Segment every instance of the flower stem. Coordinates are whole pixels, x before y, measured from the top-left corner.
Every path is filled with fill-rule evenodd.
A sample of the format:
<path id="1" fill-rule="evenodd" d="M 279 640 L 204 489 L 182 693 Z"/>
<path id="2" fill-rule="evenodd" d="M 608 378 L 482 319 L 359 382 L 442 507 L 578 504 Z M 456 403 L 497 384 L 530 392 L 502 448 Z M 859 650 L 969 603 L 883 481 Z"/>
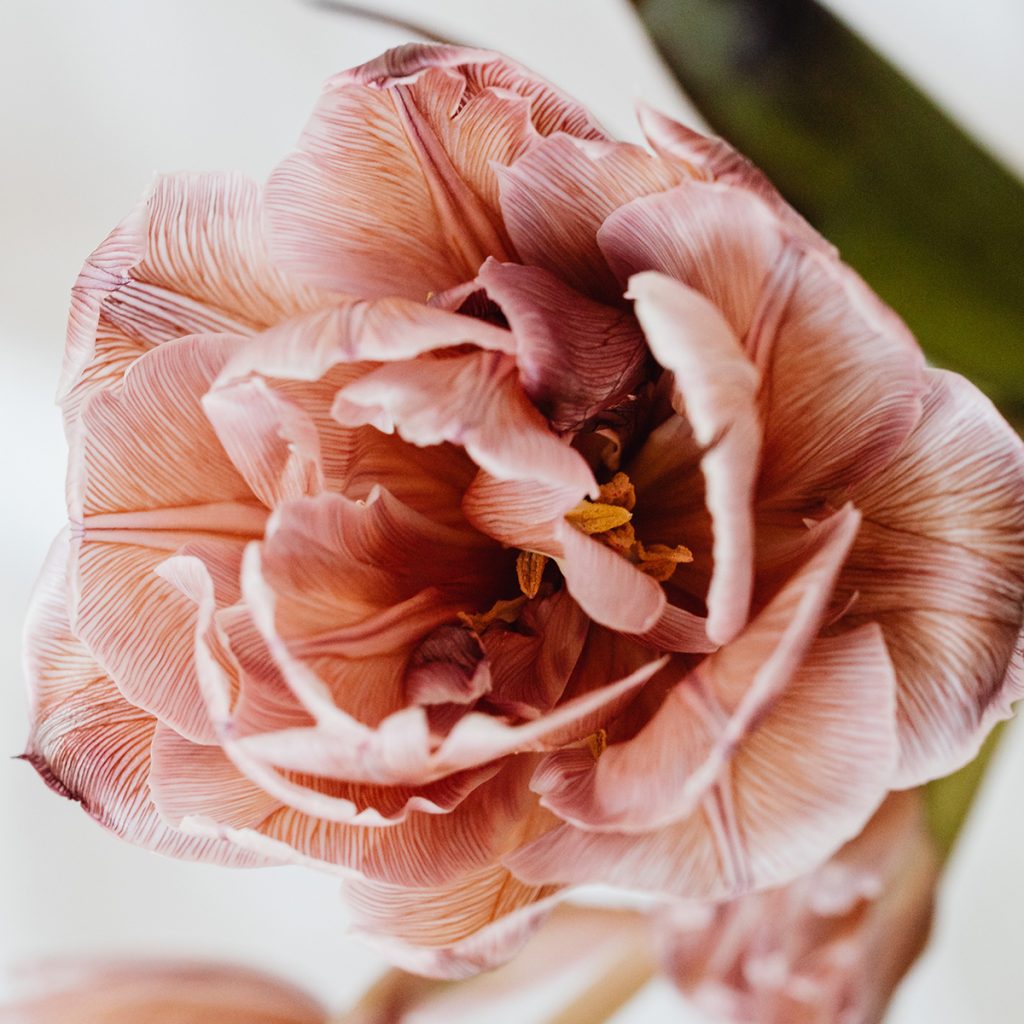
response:
<path id="1" fill-rule="evenodd" d="M 546 1024 L 603 1024 L 645 987 L 655 973 L 655 965 L 647 948 L 633 946 L 625 956 L 612 968 L 602 973 L 597 982 L 578 996 L 569 1004 L 548 1020 Z"/>

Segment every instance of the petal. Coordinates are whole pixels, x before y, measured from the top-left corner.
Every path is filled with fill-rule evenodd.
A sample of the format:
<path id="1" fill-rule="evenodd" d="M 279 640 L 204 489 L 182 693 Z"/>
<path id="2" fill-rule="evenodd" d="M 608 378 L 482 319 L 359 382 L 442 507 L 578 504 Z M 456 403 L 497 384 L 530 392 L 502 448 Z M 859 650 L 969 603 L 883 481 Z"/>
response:
<path id="1" fill-rule="evenodd" d="M 841 488 L 870 477 L 892 459 L 917 423 L 926 386 L 921 351 L 903 323 L 872 294 L 852 270 L 814 250 L 804 254 L 791 297 L 782 313 L 775 338 L 762 351 L 762 415 L 765 431 L 759 498 L 784 507 L 805 508 L 830 489 Z"/>
<path id="2" fill-rule="evenodd" d="M 867 625 L 850 633 L 818 640 L 792 676 L 788 686 L 733 757 L 727 777 L 715 784 L 691 816 L 660 829 L 638 834 L 584 831 L 565 824 L 504 860 L 516 876 L 533 884 L 578 884 L 594 882 L 687 898 L 721 900 L 789 881 L 818 866 L 845 841 L 858 832 L 877 807 L 891 783 L 897 753 L 894 720 L 894 676 L 879 629 Z"/>
<path id="3" fill-rule="evenodd" d="M 737 338 L 744 339 L 755 325 L 764 289 L 786 243 L 781 223 L 764 203 L 744 190 L 689 180 L 665 192 L 636 199 L 610 214 L 598 233 L 599 246 L 621 282 L 640 272 L 653 270 L 673 277 L 702 294 L 719 309 Z"/>
<path id="4" fill-rule="evenodd" d="M 651 720 L 631 740 L 610 746 L 597 761 L 583 759 L 578 751 L 557 752 L 545 758 L 532 784 L 546 805 L 564 820 L 588 829 L 646 832 L 686 817 L 730 769 L 731 761 L 786 689 L 821 626 L 839 570 L 857 532 L 859 517 L 849 509 L 816 528 L 808 560 L 736 641 L 707 658 L 679 678 Z"/>
<path id="5" fill-rule="evenodd" d="M 560 433 L 580 428 L 586 420 L 625 398 L 641 383 L 647 355 L 642 333 L 631 315 L 584 298 L 542 268 L 498 263 L 492 260 L 484 264 L 477 279 L 492 300 L 500 306 L 517 340 L 516 360 L 521 381 L 527 394 Z"/>
<path id="6" fill-rule="evenodd" d="M 283 321 L 255 337 L 226 363 L 217 382 L 221 385 L 246 378 L 255 373 L 268 378 L 315 381 L 336 365 L 406 360 L 434 350 L 469 345 L 498 352 L 515 353 L 515 340 L 508 330 L 474 318 L 398 297 L 369 301 L 344 301 Z M 363 365 L 356 370 L 356 377 L 368 368 Z"/>
<path id="7" fill-rule="evenodd" d="M 641 103 L 637 109 L 640 124 L 650 145 L 663 159 L 680 161 L 692 174 L 751 192 L 764 202 L 783 222 L 787 231 L 797 236 L 801 241 L 834 255 L 835 251 L 783 198 L 767 178 L 748 160 L 720 138 L 703 135 Z"/>
<path id="8" fill-rule="evenodd" d="M 74 631 L 130 703 L 199 742 L 212 742 L 214 735 L 198 683 L 194 661 L 195 606 L 180 594 L 160 570 L 168 551 L 131 544 L 84 540 L 73 541 L 69 573 L 70 609 Z M 217 576 L 230 582 L 236 592 L 242 553 L 242 542 L 225 539 L 186 546 L 181 550 L 197 553 Z"/>
<path id="9" fill-rule="evenodd" d="M 15 1003 L 9 1010 L 21 1024 L 61 1024 L 72 1020 L 79 1024 L 137 1024 L 141 1021 L 178 1021 L 190 1024 L 327 1024 L 326 1011 L 316 1000 L 290 984 L 263 973 L 238 966 L 216 965 L 184 960 L 103 962 L 91 959 L 79 962 L 62 960 L 33 967 L 27 980 L 35 993 Z M 19 980 L 25 983 L 25 971 L 19 971 Z"/>
<path id="10" fill-rule="evenodd" d="M 144 201 L 90 256 L 74 287 L 65 358 L 59 393 L 69 416 L 87 392 L 115 384 L 130 364 L 151 346 L 184 335 L 214 331 L 247 334 L 320 302 L 318 295 L 289 279 L 269 263 L 260 226 L 259 191 L 256 185 L 237 175 L 184 175 L 160 176 Z"/>
<path id="11" fill-rule="evenodd" d="M 25 755 L 52 789 L 81 803 L 88 814 L 110 831 L 142 847 L 181 858 L 239 865 L 266 863 L 266 858 L 254 856 L 218 839 L 188 837 L 167 826 L 156 811 L 148 787 L 151 742 L 157 723 L 152 716 L 125 701 L 111 680 L 71 631 L 66 611 L 68 538 L 61 534 L 52 547 L 32 601 L 26 627 L 25 663 L 31 698 L 32 729 Z"/>
<path id="12" fill-rule="evenodd" d="M 525 607 L 514 630 L 496 623 L 484 631 L 480 639 L 487 656 L 492 683 L 488 702 L 498 710 L 519 717 L 532 718 L 552 709 L 563 695 L 582 652 L 588 631 L 587 617 L 564 588 L 549 597 L 531 601 Z"/>
<path id="13" fill-rule="evenodd" d="M 413 889 L 359 881 L 346 886 L 346 898 L 355 914 L 357 933 L 384 954 L 388 961 L 405 970 L 430 977 L 456 980 L 494 969 L 517 955 L 555 906 L 558 886 L 527 886 L 499 867 L 488 867 L 445 887 Z"/>
<path id="14" fill-rule="evenodd" d="M 609 269 L 597 243 L 597 231 L 610 212 L 638 197 L 671 188 L 689 175 L 631 144 L 584 140 L 558 134 L 540 142 L 508 168 L 499 170 L 501 205 L 507 229 L 522 262 L 547 269 L 582 294 L 607 301 L 617 301 L 623 291 Z"/>
<path id="15" fill-rule="evenodd" d="M 255 496 L 267 507 L 273 508 L 284 501 L 318 493 L 324 486 L 324 474 L 320 451 L 320 439 L 316 423 L 301 405 L 269 387 L 263 380 L 255 377 L 206 394 L 202 401 L 203 408 L 228 456 Z"/>
<path id="16" fill-rule="evenodd" d="M 472 95 L 491 88 L 528 99 L 530 116 L 536 130 L 542 135 L 562 132 L 586 138 L 601 138 L 604 133 L 584 107 L 549 83 L 501 54 L 492 51 L 453 46 L 414 43 L 396 47 L 360 66 L 335 76 L 334 82 L 353 81 L 385 88 L 430 67 L 457 68 L 467 81 L 467 88 Z"/>
<path id="17" fill-rule="evenodd" d="M 757 413 L 758 374 L 720 313 L 696 291 L 661 274 L 647 273 L 630 278 L 630 294 L 635 298 L 637 314 L 656 360 L 675 375 L 675 403 L 691 424 L 696 442 L 706 451 L 700 462 L 705 479 L 706 503 L 712 519 L 714 568 L 707 599 L 708 609 L 707 634 L 712 641 L 725 644 L 735 636 L 746 622 L 753 582 L 753 495 L 759 462 L 761 431 Z"/>
<path id="18" fill-rule="evenodd" d="M 282 862 L 303 864 L 349 877 L 360 877 L 406 889 L 446 885 L 494 863 L 514 846 L 536 805 L 525 784 L 534 765 L 533 758 L 525 757 L 509 759 L 498 773 L 473 791 L 447 814 L 410 812 L 403 820 L 381 828 L 321 819 L 290 807 L 282 807 L 254 827 L 235 829 L 199 816 L 183 820 L 181 829 L 197 836 L 223 836 L 241 848 L 267 854 Z"/>
<path id="19" fill-rule="evenodd" d="M 448 441 L 460 444 L 480 467 L 497 477 L 579 487 L 583 491 L 594 489 L 593 476 L 582 457 L 552 434 L 544 418 L 527 399 L 516 378 L 514 360 L 497 353 L 475 353 L 387 366 L 373 371 L 341 390 L 333 412 L 340 421 L 354 427 L 368 422 L 389 434 L 395 429 L 404 440 L 422 447 Z"/>
<path id="20" fill-rule="evenodd" d="M 508 60 L 483 51 L 419 46 L 400 48 L 330 81 L 300 141 L 298 152 L 285 160 L 272 175 L 267 189 L 267 211 L 276 257 L 307 278 L 336 291 L 368 297 L 399 294 L 419 300 L 474 276 L 487 254 L 506 259 L 512 253 L 497 206 L 495 167 L 511 163 L 543 134 L 563 130 L 593 138 L 602 134 L 579 106 Z"/>
<path id="21" fill-rule="evenodd" d="M 865 524 L 839 585 L 854 596 L 849 620 L 880 622 L 897 671 L 901 749 L 900 785 L 910 786 L 947 773 L 972 759 L 994 723 L 1009 716 L 1011 703 L 1024 695 L 1018 640 L 1024 615 L 1024 446 L 984 396 L 960 376 L 928 370 L 929 387 L 922 418 L 902 450 L 883 471 L 848 491 L 864 512 Z"/>
<path id="22" fill-rule="evenodd" d="M 265 512 L 261 513 L 246 482 L 235 469 L 202 412 L 201 399 L 223 365 L 243 340 L 229 335 L 187 337 L 153 349 L 133 365 L 119 388 L 93 393 L 82 409 L 69 470 L 69 514 L 75 522 L 87 517 L 90 530 L 166 529 L 207 532 L 212 519 L 201 510 L 220 511 L 218 531 L 250 536 L 261 527 Z M 161 517 L 140 517 L 138 513 L 161 510 Z"/>

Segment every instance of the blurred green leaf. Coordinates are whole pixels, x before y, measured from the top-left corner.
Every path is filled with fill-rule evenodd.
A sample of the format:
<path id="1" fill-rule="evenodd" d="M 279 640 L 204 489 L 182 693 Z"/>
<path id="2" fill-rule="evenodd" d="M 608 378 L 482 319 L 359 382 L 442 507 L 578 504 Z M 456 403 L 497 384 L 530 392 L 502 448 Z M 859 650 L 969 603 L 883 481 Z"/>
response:
<path id="1" fill-rule="evenodd" d="M 787 197 L 906 320 L 933 361 L 969 376 L 1020 426 L 1024 416 L 1024 186 L 961 131 L 946 115 L 838 20 L 810 0 L 635 0 L 638 12 L 672 70 L 713 128 L 761 167 Z"/>

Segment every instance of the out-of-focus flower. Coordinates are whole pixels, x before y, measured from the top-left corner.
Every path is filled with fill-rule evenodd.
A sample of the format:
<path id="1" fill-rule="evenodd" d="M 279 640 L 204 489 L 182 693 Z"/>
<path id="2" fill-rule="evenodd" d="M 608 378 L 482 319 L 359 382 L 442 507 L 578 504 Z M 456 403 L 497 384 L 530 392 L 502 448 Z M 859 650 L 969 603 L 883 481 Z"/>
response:
<path id="1" fill-rule="evenodd" d="M 749 165 L 726 147 L 649 111 L 641 117 L 651 150 L 610 140 L 581 107 L 501 56 L 462 49 L 413 45 L 332 79 L 297 147 L 261 189 L 236 176 L 161 177 L 147 200 L 91 255 L 75 288 L 61 395 L 71 450 L 68 533 L 55 543 L 30 616 L 27 648 L 34 721 L 27 755 L 47 780 L 119 836 L 164 853 L 236 864 L 299 862 L 357 878 L 348 891 L 363 928 L 398 962 L 428 974 L 467 974 L 513 953 L 566 886 L 596 881 L 673 897 L 727 899 L 812 872 L 862 828 L 891 789 L 915 785 L 963 764 L 1022 690 L 1016 646 L 1024 593 L 1024 458 L 1020 442 L 971 384 L 928 368 L 908 331 Z"/>
<path id="2" fill-rule="evenodd" d="M 930 927 L 939 859 L 925 826 L 919 793 L 911 792 L 892 795 L 862 833 L 820 869 L 786 887 L 741 898 L 718 908 L 692 907 L 665 915 L 663 922 L 665 970 L 714 1019 L 734 1024 L 877 1024 L 896 985 L 923 947 Z"/>
<path id="3" fill-rule="evenodd" d="M 5 1008 L 0 1006 L 0 1021 L 4 1024 L 327 1024 L 327 1013 L 316 1001 L 291 985 L 249 969 L 190 962 L 139 962 L 127 963 L 68 963 L 43 966 L 25 977 L 33 994 Z"/>

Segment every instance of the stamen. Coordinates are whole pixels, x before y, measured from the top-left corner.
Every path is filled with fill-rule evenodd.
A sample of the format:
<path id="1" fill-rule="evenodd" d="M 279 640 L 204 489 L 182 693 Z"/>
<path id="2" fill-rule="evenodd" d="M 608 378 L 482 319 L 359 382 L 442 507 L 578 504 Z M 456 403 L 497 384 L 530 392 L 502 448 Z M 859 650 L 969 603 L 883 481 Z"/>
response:
<path id="1" fill-rule="evenodd" d="M 661 583 L 670 579 L 679 564 L 693 562 L 693 552 L 682 544 L 672 547 L 662 544 L 655 544 L 645 547 L 642 542 L 637 541 L 634 553 L 638 560 L 637 565 L 640 570 Z"/>
<path id="2" fill-rule="evenodd" d="M 638 569 L 659 582 L 665 582 L 671 578 L 678 565 L 694 561 L 692 551 L 683 545 L 670 546 L 658 543 L 646 546 L 636 537 L 635 528 L 631 520 L 637 501 L 635 487 L 625 473 L 617 472 L 610 481 L 600 486 L 598 502 L 583 501 L 566 514 L 566 518 L 574 527 L 591 536 L 634 564 Z M 519 583 L 528 594 L 521 574 Z M 517 573 L 520 564 L 517 560 Z"/>
<path id="3" fill-rule="evenodd" d="M 458 616 L 460 620 L 476 632 L 481 633 L 494 622 L 499 621 L 511 624 L 517 620 L 528 599 L 525 595 L 511 599 L 496 601 L 488 611 L 483 613 L 475 613 L 459 612 Z"/>
<path id="4" fill-rule="evenodd" d="M 623 507 L 606 503 L 583 500 L 566 514 L 565 518 L 576 528 L 588 535 L 601 534 L 628 523 L 632 517 L 631 512 Z"/>
<path id="5" fill-rule="evenodd" d="M 600 728 L 586 738 L 587 745 L 595 761 L 599 759 L 607 747 L 607 733 L 604 728 Z"/>
<path id="6" fill-rule="evenodd" d="M 548 556 L 532 551 L 522 550 L 517 554 L 516 565 L 516 572 L 519 585 L 524 596 L 529 599 L 536 597 L 540 587 L 544 571 L 548 561 Z"/>

